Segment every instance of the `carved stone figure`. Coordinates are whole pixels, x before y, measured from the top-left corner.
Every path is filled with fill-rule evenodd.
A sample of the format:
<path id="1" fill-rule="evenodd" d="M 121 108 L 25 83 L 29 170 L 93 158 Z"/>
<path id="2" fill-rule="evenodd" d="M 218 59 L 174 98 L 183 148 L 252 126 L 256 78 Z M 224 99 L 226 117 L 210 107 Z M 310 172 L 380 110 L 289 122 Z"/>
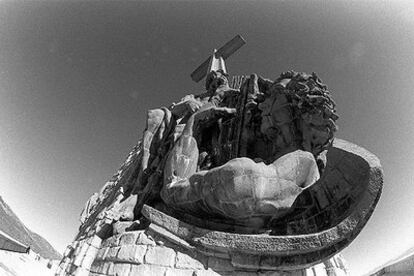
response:
<path id="1" fill-rule="evenodd" d="M 240 223 L 255 227 L 263 226 L 265 219 L 274 219 L 287 213 L 298 195 L 306 188 L 315 183 L 320 178 L 315 159 L 331 144 L 336 127 L 334 122 L 337 118 L 332 100 L 326 88 L 315 74 L 310 75 L 291 71 L 282 74 L 276 81 L 261 91 L 257 82 L 260 78 L 255 75 L 245 82 L 249 96 L 249 106 L 227 107 L 230 97 L 243 97 L 239 91 L 218 87 L 209 99 L 214 99 L 214 105 L 206 105 L 190 116 L 180 137 L 169 154 L 164 171 L 164 185 L 160 196 L 167 205 L 175 209 L 200 216 L 215 216 L 233 219 Z M 237 116 L 242 117 L 237 119 L 246 121 L 242 128 L 232 130 L 248 136 L 243 146 L 245 154 L 227 161 L 219 142 L 222 138 L 226 122 Z M 220 81 L 224 84 L 228 83 L 219 73 Z M 248 90 L 250 81 L 256 89 Z M 239 111 L 243 108 L 245 113 Z"/>
<path id="2" fill-rule="evenodd" d="M 206 77 L 205 92 L 198 95 L 188 95 L 170 106 L 151 110 L 147 114 L 145 131 L 137 146 L 133 149 L 122 167 L 98 194 L 93 195 L 82 212 L 79 233 L 61 263 L 62 275 L 73 275 L 73 268 L 108 275 L 115 272 L 105 269 L 105 263 L 110 262 L 136 274 L 145 274 L 149 265 L 158 265 L 179 268 L 182 253 L 193 261 L 204 262 L 204 266 L 191 267 L 195 273 L 208 273 L 216 262 L 228 263 L 224 274 L 238 275 L 245 270 L 261 273 L 265 271 L 293 271 L 291 275 L 323 262 L 325 269 L 343 269 L 344 265 L 333 266 L 331 260 L 340 258 L 333 256 L 350 243 L 360 231 L 372 213 L 379 198 L 382 186 L 382 170 L 377 158 L 362 148 L 334 137 L 337 116 L 334 102 L 326 86 L 315 73 L 285 72 L 273 81 L 254 74 L 234 78 L 230 81 L 223 61 L 245 43 L 239 35 L 218 50 L 193 72 L 192 79 L 198 81 Z M 154 254 L 170 252 L 172 257 L 158 260 Z M 76 255 L 77 250 L 83 254 L 90 263 L 82 263 Z M 167 249 L 159 246 L 152 238 L 168 243 Z M 138 252 L 147 254 L 131 261 L 131 255 L 137 256 Z M 167 273 L 164 268 L 159 270 L 159 275 Z M 135 252 L 127 252 L 127 246 Z M 130 268 L 130 262 L 137 270 Z"/>

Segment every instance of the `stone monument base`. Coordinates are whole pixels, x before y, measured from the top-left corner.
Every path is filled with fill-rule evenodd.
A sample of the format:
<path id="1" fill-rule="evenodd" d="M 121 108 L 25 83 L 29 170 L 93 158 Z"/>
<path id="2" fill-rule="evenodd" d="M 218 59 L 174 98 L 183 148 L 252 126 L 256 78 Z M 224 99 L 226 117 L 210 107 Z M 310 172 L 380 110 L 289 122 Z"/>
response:
<path id="1" fill-rule="evenodd" d="M 276 267 L 272 267 L 271 263 L 262 261 L 254 255 L 244 254 L 229 255 L 224 253 L 202 252 L 167 230 L 152 223 L 144 230 L 129 231 L 118 234 L 102 240 L 96 235 L 83 240 L 74 242 L 69 248 L 77 248 L 70 254 L 65 254 L 67 261 L 62 261 L 56 275 L 95 276 L 111 275 L 116 276 L 150 275 L 159 276 L 216 276 L 220 275 L 265 276 L 346 276 L 347 272 L 341 255 L 336 255 L 328 260 L 308 268 L 293 270 L 280 270 Z M 122 228 L 127 228 L 132 222 L 126 222 Z"/>

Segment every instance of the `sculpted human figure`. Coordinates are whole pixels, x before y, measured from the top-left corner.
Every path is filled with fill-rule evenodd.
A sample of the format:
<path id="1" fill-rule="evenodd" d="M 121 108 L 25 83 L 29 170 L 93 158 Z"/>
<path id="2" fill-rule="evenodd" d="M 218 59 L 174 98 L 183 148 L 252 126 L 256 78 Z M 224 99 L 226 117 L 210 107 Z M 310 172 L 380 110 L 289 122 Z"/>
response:
<path id="1" fill-rule="evenodd" d="M 197 96 L 192 95 L 188 95 L 183 98 L 177 103 L 173 104 L 168 108 L 161 108 L 149 110 L 147 114 L 146 127 L 140 144 L 139 161 L 135 166 L 137 173 L 134 181 L 126 181 L 128 185 L 122 187 L 121 195 L 114 205 L 109 210 L 107 215 L 112 217 L 116 220 L 133 220 L 137 215 L 138 211 L 143 204 L 158 197 L 161 189 L 163 167 L 169 152 L 176 141 L 181 135 L 183 128 L 190 117 L 199 110 L 209 110 L 213 107 L 220 105 L 225 96 L 237 91 L 229 87 L 227 76 L 225 72 L 220 70 L 211 72 L 207 75 L 205 86 L 207 91 Z M 200 164 L 208 163 L 209 157 L 205 151 L 201 153 Z M 207 120 L 209 111 L 199 113 L 205 115 Z"/>
<path id="2" fill-rule="evenodd" d="M 333 142 L 337 118 L 335 105 L 326 86 L 316 75 L 291 71 L 284 72 L 274 80 L 266 79 L 256 74 L 234 77 L 230 83 L 224 61 L 245 43 L 241 36 L 237 36 L 206 59 L 190 76 L 196 83 L 205 77 L 205 91 L 200 94 L 190 94 L 170 106 L 148 110 L 144 134 L 117 172 L 104 186 L 99 193 L 92 195 L 81 214 L 81 224 L 74 248 L 87 253 L 78 258 L 72 249 L 64 256 L 62 268 L 72 269 L 75 263 L 88 263 L 82 270 L 91 271 L 109 260 L 116 265 L 124 265 L 125 258 L 118 254 L 108 259 L 98 252 L 108 252 L 106 247 L 120 246 L 122 250 L 132 237 L 139 247 L 150 241 L 153 249 L 165 250 L 147 236 L 168 240 L 167 251 L 173 249 L 202 261 L 208 256 L 222 257 L 233 266 L 235 275 L 249 267 L 247 271 L 302 271 L 318 262 L 326 260 L 349 244 L 362 229 L 378 201 L 382 187 L 382 170 L 378 159 L 367 151 L 340 139 Z M 96 245 L 105 239 L 98 251 Z M 125 233 L 140 230 L 139 234 Z M 127 250 L 136 248 L 131 244 Z M 138 268 L 142 263 L 132 265 Z"/>
<path id="3" fill-rule="evenodd" d="M 144 203 L 161 200 L 172 209 L 197 216 L 225 219 L 253 227 L 263 227 L 266 221 L 273 220 L 285 215 L 289 212 L 296 198 L 306 189 L 317 181 L 323 168 L 323 154 L 332 142 L 336 119 L 335 106 L 326 88 L 315 74 L 310 75 L 291 71 L 284 73 L 273 82 L 254 75 L 246 80 L 240 90 L 229 88 L 226 72 L 218 70 L 210 72 L 206 79 L 206 92 L 196 96 L 189 95 L 169 108 L 154 109 L 148 112 L 147 125 L 142 140 L 137 176 L 132 185 L 125 187 L 124 195 L 114 209 L 120 220 L 133 220 Z M 235 133 L 240 136 L 235 157 L 228 158 L 223 154 L 226 150 L 228 140 L 224 135 L 225 131 Z M 245 98 L 244 102 L 239 100 Z"/>
<path id="4" fill-rule="evenodd" d="M 167 205 L 186 213 L 210 215 L 236 220 L 249 225 L 253 221 L 257 226 L 257 218 L 277 218 L 286 214 L 299 194 L 319 179 L 319 172 L 316 161 L 320 153 L 327 148 L 332 141 L 336 118 L 333 101 L 329 98 L 326 88 L 315 75 L 300 74 L 295 72 L 286 72 L 261 94 L 267 94 L 261 98 L 256 95 L 249 97 L 250 112 L 260 116 L 259 124 L 246 124 L 250 135 L 248 148 L 252 148 L 256 155 L 236 158 L 229 160 L 225 164 L 204 170 L 198 166 L 203 155 L 200 154 L 200 134 L 206 128 L 235 116 L 238 110 L 217 104 L 205 105 L 189 117 L 182 133 L 169 154 L 164 169 L 164 183 L 161 193 L 161 197 Z M 221 99 L 217 102 L 223 102 L 227 96 L 217 93 L 212 98 Z M 264 153 L 256 148 L 265 146 L 269 149 Z M 258 101 L 255 106 L 251 104 L 254 99 Z"/>

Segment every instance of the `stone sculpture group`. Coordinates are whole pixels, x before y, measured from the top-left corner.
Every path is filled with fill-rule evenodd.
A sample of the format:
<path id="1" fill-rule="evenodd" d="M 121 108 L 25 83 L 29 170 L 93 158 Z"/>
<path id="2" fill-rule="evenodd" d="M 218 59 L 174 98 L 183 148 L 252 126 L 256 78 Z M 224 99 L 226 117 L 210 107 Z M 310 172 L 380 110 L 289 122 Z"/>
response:
<path id="1" fill-rule="evenodd" d="M 239 36 L 213 54 L 192 76 L 198 80 L 204 76 L 199 73 L 207 65 L 205 92 L 199 95 L 188 95 L 170 106 L 148 111 L 144 135 L 116 175 L 96 194 L 91 197 L 81 215 L 82 224 L 75 242 L 61 262 L 61 275 L 79 275 L 68 271 L 68 264 L 73 265 L 77 257 L 73 252 L 84 241 L 97 236 L 101 240 L 130 231 L 142 231 L 159 229 L 170 241 L 180 239 L 200 254 L 212 254 L 231 260 L 235 273 L 246 267 L 238 265 L 236 260 L 243 254 L 250 262 L 253 257 L 258 260 L 248 266 L 249 270 L 269 271 L 304 269 L 327 260 L 351 242 L 363 227 L 378 201 L 382 185 L 382 172 L 378 161 L 374 155 L 350 143 L 334 138 L 337 116 L 334 102 L 327 87 L 315 73 L 310 74 L 291 71 L 285 72 L 273 81 L 254 74 L 230 79 L 223 61 L 245 43 Z M 74 270 L 83 268 L 89 271 L 91 264 L 83 266 L 81 261 Z M 102 248 L 94 246 L 95 254 Z M 99 270 L 104 276 L 111 273 Z"/>

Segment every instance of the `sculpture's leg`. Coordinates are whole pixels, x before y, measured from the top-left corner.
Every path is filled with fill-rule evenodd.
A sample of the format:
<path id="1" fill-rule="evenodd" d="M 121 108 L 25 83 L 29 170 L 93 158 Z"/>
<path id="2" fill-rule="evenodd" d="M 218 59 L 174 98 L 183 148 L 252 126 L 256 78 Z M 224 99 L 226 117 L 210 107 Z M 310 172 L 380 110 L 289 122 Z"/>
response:
<path id="1" fill-rule="evenodd" d="M 276 217 L 286 214 L 299 194 L 306 188 L 317 181 L 319 174 L 314 157 L 311 153 L 298 150 L 285 155 L 271 164 L 257 163 L 248 158 L 238 158 L 231 160 L 223 165 L 209 170 L 196 172 L 198 153 L 197 143 L 192 135 L 194 127 L 194 117 L 189 122 L 188 126 L 168 157 L 164 173 L 164 185 L 161 195 L 164 201 L 171 207 L 191 213 L 209 213 L 233 219 L 251 221 L 252 218 L 265 216 L 270 217 Z"/>
<path id="2" fill-rule="evenodd" d="M 184 204 L 191 204 L 191 202 L 199 201 L 202 195 L 198 191 L 201 184 L 202 175 L 206 173 L 205 171 L 197 172 L 198 159 L 199 155 L 199 151 L 195 137 L 195 132 L 199 132 L 202 127 L 208 126 L 211 122 L 215 122 L 219 118 L 232 115 L 236 112 L 234 109 L 211 106 L 192 115 L 189 119 L 185 127 L 181 136 L 176 143 L 170 153 L 166 161 L 164 172 L 164 186 L 161 192 L 161 196 L 164 201 L 172 206 Z"/>

